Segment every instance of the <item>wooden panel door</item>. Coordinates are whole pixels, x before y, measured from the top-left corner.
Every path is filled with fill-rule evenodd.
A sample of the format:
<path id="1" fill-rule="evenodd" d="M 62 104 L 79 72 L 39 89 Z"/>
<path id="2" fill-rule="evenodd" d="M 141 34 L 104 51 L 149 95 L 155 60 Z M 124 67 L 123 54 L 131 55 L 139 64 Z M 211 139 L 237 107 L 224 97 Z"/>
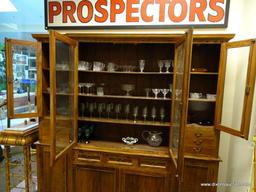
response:
<path id="1" fill-rule="evenodd" d="M 51 156 L 51 165 L 53 165 L 55 161 L 67 152 L 76 143 L 77 137 L 77 94 L 78 90 L 77 85 L 77 77 L 78 49 L 78 42 L 54 31 L 50 31 L 50 120 L 51 134 L 50 132 L 51 140 L 50 148 Z"/>
<path id="2" fill-rule="evenodd" d="M 41 63 L 41 43 L 37 42 L 25 41 L 21 40 L 9 39 L 5 39 L 6 57 L 6 64 L 7 86 L 7 96 L 8 118 L 12 119 L 17 118 L 25 118 L 36 117 L 41 116 L 42 112 L 42 100 Z"/>
<path id="3" fill-rule="evenodd" d="M 216 118 L 215 120 L 216 128 L 220 130 L 231 134 L 237 136 L 248 139 L 251 116 L 252 105 L 253 99 L 255 82 L 256 72 L 256 49 L 255 38 L 250 40 L 239 41 L 235 42 L 223 43 L 221 48 L 221 52 L 220 69 L 218 83 L 216 111 Z"/>
<path id="4" fill-rule="evenodd" d="M 75 166 L 74 171 L 74 181 L 73 179 L 74 185 L 74 191 L 77 192 L 116 192 L 116 186 L 117 177 L 116 170 L 114 169 L 108 168 L 104 168 L 100 167 L 100 168 L 95 167 L 83 166 Z"/>
<path id="5" fill-rule="evenodd" d="M 175 59 L 174 74 L 174 78 L 172 96 L 172 110 L 171 119 L 172 125 L 170 133 L 170 147 L 173 154 L 174 160 L 175 165 L 176 163 L 177 170 L 177 174 L 179 182 L 182 182 L 183 176 L 184 149 L 184 131 L 186 124 L 187 115 L 188 95 L 189 90 L 188 89 L 189 75 L 191 63 L 192 47 L 193 36 L 193 32 L 194 31 L 190 30 L 185 33 L 183 41 L 179 42 L 175 47 Z"/>
<path id="6" fill-rule="evenodd" d="M 152 173 L 148 172 L 143 173 L 130 171 L 126 170 L 123 170 L 121 176 L 121 184 L 120 182 L 121 188 L 121 192 L 166 192 L 170 190 L 168 176 L 163 174 Z"/>

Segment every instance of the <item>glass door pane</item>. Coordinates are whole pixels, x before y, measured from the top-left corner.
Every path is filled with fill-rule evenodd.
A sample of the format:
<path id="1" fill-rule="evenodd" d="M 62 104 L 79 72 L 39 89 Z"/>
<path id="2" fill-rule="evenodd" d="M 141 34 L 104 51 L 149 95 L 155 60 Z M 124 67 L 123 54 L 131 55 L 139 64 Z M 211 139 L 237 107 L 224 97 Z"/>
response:
<path id="1" fill-rule="evenodd" d="M 57 33 L 51 30 L 50 35 L 50 58 L 50 78 L 51 86 L 50 84 L 51 110 L 51 128 L 53 137 L 52 140 L 51 152 L 52 156 L 52 163 L 63 153 L 70 148 L 75 141 L 76 120 L 76 108 L 75 110 L 76 103 L 75 88 L 77 49 L 77 45 L 75 41 Z"/>
<path id="2" fill-rule="evenodd" d="M 40 91 L 40 73 L 39 54 L 40 49 L 39 43 L 19 40 L 7 39 L 6 42 L 6 63 L 7 71 L 8 93 L 8 118 L 17 118 L 32 117 L 39 116 L 41 96 Z"/>
<path id="3" fill-rule="evenodd" d="M 171 140 L 170 147 L 174 154 L 177 167 L 177 173 L 179 177 L 179 181 L 181 181 L 183 176 L 182 176 L 184 160 L 183 144 L 184 134 L 184 130 L 186 121 L 188 96 L 188 88 L 189 74 L 191 62 L 192 44 L 193 35 L 193 31 L 189 30 L 184 36 L 184 41 L 176 45 L 175 52 L 175 56 L 174 79 L 173 87 L 172 106 L 172 118 L 171 137 L 170 142 Z"/>
<path id="4" fill-rule="evenodd" d="M 221 92 L 218 93 L 219 96 L 217 106 L 218 111 L 217 122 L 217 128 L 237 136 L 247 138 L 249 130 L 250 118 L 252 104 L 252 100 L 255 75 L 255 60 L 253 57 L 254 42 L 250 40 L 245 41 L 227 43 L 223 44 L 222 49 L 222 59 L 221 72 L 219 80 L 221 87 Z"/>

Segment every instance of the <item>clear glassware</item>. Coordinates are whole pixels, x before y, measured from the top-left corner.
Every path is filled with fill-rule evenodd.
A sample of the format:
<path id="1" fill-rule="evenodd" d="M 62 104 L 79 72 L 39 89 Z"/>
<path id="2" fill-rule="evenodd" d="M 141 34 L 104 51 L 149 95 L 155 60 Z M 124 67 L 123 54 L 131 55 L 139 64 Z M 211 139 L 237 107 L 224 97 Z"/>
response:
<path id="1" fill-rule="evenodd" d="M 159 60 L 158 62 L 159 72 L 162 73 L 162 68 L 164 67 L 164 63 L 163 60 Z"/>
<path id="2" fill-rule="evenodd" d="M 143 115 L 144 121 L 146 121 L 148 112 L 148 108 L 146 107 L 144 107 L 143 110 Z"/>
<path id="3" fill-rule="evenodd" d="M 103 105 L 104 104 L 100 103 L 98 105 L 98 110 L 99 118 L 101 118 L 101 115 L 103 111 Z"/>
<path id="4" fill-rule="evenodd" d="M 128 117 L 130 112 L 130 104 L 126 104 L 125 107 L 124 111 L 125 113 L 126 118 L 128 121 Z"/>
<path id="5" fill-rule="evenodd" d="M 145 60 L 139 60 L 140 73 L 141 72 L 143 72 L 145 67 Z"/>
<path id="6" fill-rule="evenodd" d="M 160 116 L 161 122 L 163 122 L 165 117 L 165 111 L 163 107 L 161 107 L 160 110 Z"/>
<path id="7" fill-rule="evenodd" d="M 91 118 L 92 118 L 94 110 L 94 103 L 90 103 L 89 106 L 90 119 Z"/>
<path id="8" fill-rule="evenodd" d="M 135 123 L 138 115 L 138 106 L 136 106 L 133 108 L 133 113 L 134 121 Z"/>
<path id="9" fill-rule="evenodd" d="M 166 60 L 165 63 L 166 73 L 169 73 L 169 69 L 171 65 L 171 60 Z"/>
<path id="10" fill-rule="evenodd" d="M 149 97 L 149 93 L 151 89 L 149 88 L 145 88 L 146 96 L 147 97 Z"/>
<path id="11" fill-rule="evenodd" d="M 110 118 L 111 111 L 113 110 L 113 103 L 109 103 L 108 105 L 107 103 L 106 110 L 107 114 L 107 118 Z"/>
<path id="12" fill-rule="evenodd" d="M 160 89 L 161 93 L 162 92 L 164 100 L 165 98 L 166 100 L 166 96 L 170 90 L 171 89 Z"/>
<path id="13" fill-rule="evenodd" d="M 87 90 L 86 94 L 89 95 L 90 93 L 90 88 L 94 86 L 94 83 L 84 83 L 84 85 L 87 89 Z"/>
<path id="14" fill-rule="evenodd" d="M 82 94 L 83 83 L 79 83 L 78 85 L 79 89 L 79 93 Z"/>
<path id="15" fill-rule="evenodd" d="M 122 90 L 126 91 L 126 96 L 130 96 L 130 93 L 133 89 L 134 91 L 135 85 L 133 84 L 123 84 L 122 86 Z"/>
<path id="16" fill-rule="evenodd" d="M 153 121 L 155 121 L 156 115 L 156 109 L 153 105 L 151 112 L 151 116 Z"/>
<path id="17" fill-rule="evenodd" d="M 121 104 L 116 104 L 115 107 L 116 119 L 118 119 L 118 117 L 121 111 Z"/>
<path id="18" fill-rule="evenodd" d="M 155 88 L 153 89 L 152 90 L 153 94 L 154 93 L 156 99 L 158 97 L 156 96 L 160 93 L 160 89 Z"/>
<path id="19" fill-rule="evenodd" d="M 84 103 L 82 103 L 81 106 L 81 116 L 84 117 L 85 113 L 85 107 L 86 107 Z"/>

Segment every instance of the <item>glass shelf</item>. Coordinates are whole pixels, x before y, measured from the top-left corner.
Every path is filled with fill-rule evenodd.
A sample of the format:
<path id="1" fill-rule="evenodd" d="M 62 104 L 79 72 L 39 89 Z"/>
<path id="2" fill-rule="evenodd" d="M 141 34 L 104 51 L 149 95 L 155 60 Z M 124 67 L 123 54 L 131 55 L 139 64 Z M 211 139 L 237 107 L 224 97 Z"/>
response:
<path id="1" fill-rule="evenodd" d="M 138 72 L 130 71 L 132 72 L 118 71 L 112 71 L 114 72 L 106 71 L 97 71 L 87 70 L 89 71 L 83 70 L 79 70 L 79 72 L 92 73 L 107 74 L 127 74 L 142 75 L 169 75 L 174 73 L 172 72 L 161 72 L 163 73 L 157 72 Z"/>

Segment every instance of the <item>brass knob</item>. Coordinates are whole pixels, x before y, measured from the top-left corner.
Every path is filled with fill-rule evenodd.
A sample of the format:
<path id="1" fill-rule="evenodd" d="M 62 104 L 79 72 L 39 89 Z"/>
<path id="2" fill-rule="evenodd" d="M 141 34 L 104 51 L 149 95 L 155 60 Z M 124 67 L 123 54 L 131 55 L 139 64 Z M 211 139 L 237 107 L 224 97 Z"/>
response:
<path id="1" fill-rule="evenodd" d="M 194 147 L 193 150 L 198 153 L 201 152 L 202 148 L 200 147 Z"/>
<path id="2" fill-rule="evenodd" d="M 203 141 L 202 139 L 197 140 L 199 139 L 195 139 L 193 142 L 197 145 L 201 145 Z"/>

